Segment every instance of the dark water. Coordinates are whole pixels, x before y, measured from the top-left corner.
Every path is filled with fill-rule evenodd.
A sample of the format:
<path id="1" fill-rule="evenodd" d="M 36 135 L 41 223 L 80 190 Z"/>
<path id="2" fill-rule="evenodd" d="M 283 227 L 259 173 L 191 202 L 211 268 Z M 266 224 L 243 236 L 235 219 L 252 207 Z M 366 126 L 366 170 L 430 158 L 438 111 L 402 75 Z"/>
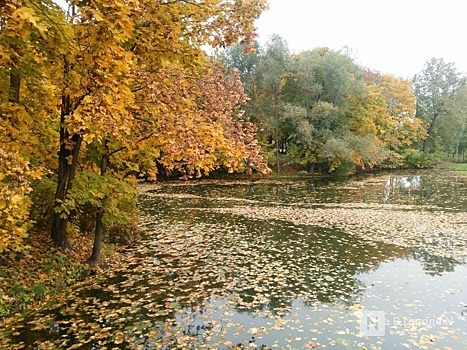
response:
<path id="1" fill-rule="evenodd" d="M 19 318 L 2 330 L 4 348 L 155 349 L 288 349 L 328 348 L 347 349 L 467 349 L 467 267 L 462 253 L 450 258 L 419 246 L 413 247 L 385 243 L 323 225 L 310 225 L 304 222 L 223 211 L 240 207 L 277 213 L 286 208 L 291 214 L 335 204 L 347 208 L 366 204 L 430 212 L 434 215 L 447 212 L 463 218 L 467 207 L 467 178 L 451 173 L 379 174 L 339 181 L 296 180 L 292 181 L 201 181 L 181 184 L 177 182 L 159 185 L 141 196 L 142 224 L 149 230 L 146 238 L 137 246 L 128 249 L 128 264 L 120 270 L 96 280 L 84 282 L 67 292 L 67 300 Z M 452 237 L 452 249 L 464 248 L 467 223 L 461 222 Z"/>

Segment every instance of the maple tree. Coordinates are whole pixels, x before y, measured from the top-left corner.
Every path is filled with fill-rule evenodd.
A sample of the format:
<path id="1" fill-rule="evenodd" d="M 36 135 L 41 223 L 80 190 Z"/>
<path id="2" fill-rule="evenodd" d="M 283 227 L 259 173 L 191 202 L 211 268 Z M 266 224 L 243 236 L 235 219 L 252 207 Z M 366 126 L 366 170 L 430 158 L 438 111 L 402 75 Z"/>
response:
<path id="1" fill-rule="evenodd" d="M 101 163 L 107 163 L 109 155 L 113 153 L 112 144 L 125 149 L 135 140 L 132 130 L 139 119 L 146 119 L 144 123 L 165 125 L 162 120 L 172 114 L 149 107 L 150 113 L 145 116 L 134 103 L 136 93 L 141 90 L 141 76 L 150 77 L 168 66 L 173 70 L 190 68 L 194 72 L 203 65 L 204 55 L 200 45 L 227 45 L 244 33 L 247 40 L 252 27 L 252 20 L 263 5 L 259 2 L 252 2 L 244 6 L 224 1 L 220 7 L 216 1 L 208 1 L 195 4 L 188 2 L 114 2 L 110 5 L 95 1 L 77 6 L 72 2 L 75 14 L 72 20 L 77 50 L 71 49 L 63 65 L 64 75 L 80 79 L 67 79 L 63 89 L 61 145 L 56 199 L 60 209 L 55 212 L 51 235 L 58 246 L 67 247 L 66 226 L 74 207 L 72 198 L 67 198 L 67 194 L 72 190 L 77 164 L 81 149 L 94 143 L 98 144 L 97 148 L 104 152 L 100 158 Z M 149 132 L 153 143 L 161 143 L 156 132 Z M 173 100 L 168 103 L 156 99 L 151 103 L 176 104 L 181 102 Z M 181 104 L 180 111 L 187 106 L 183 99 Z M 173 155 L 172 160 L 182 160 L 179 156 Z M 138 133 L 135 139 L 147 137 Z M 107 172 L 101 166 L 101 176 Z M 167 161 L 166 166 L 170 169 L 172 165 Z M 159 91 L 157 97 L 165 96 Z M 156 84 L 158 79 L 149 79 Z M 154 174 L 154 167 L 148 171 Z"/>
<path id="2" fill-rule="evenodd" d="M 39 178 L 41 174 L 53 167 L 54 154 L 49 151 L 56 146 L 57 142 L 54 129 L 56 125 L 49 117 L 57 111 L 54 101 L 56 97 L 56 87 L 51 83 L 55 78 L 53 70 L 49 70 L 54 64 L 53 44 L 60 40 L 60 35 L 55 25 L 64 19 L 63 13 L 50 1 L 8 1 L 1 4 L 0 13 L 0 65 L 2 69 L 0 75 L 0 139 L 1 143 L 0 180 L 1 196 L 0 213 L 2 225 L 0 250 L 21 248 L 22 240 L 31 224 L 29 217 L 29 209 L 31 201 L 28 195 L 31 191 L 30 182 Z"/>
<path id="3" fill-rule="evenodd" d="M 52 1 L 28 1 L 2 2 L 0 53 L 3 67 L 1 80 L 2 88 L 2 138 L 8 146 L 6 153 L 2 153 L 2 166 L 9 167 L 15 159 L 18 165 L 13 171 L 22 171 L 24 178 L 37 178 L 41 173 L 29 170 L 32 164 L 46 173 L 55 173 L 57 181 L 51 236 L 58 247 L 68 248 L 67 224 L 83 215 L 81 207 L 87 203 L 96 209 L 96 233 L 102 229 L 102 223 L 122 221 L 125 215 L 118 208 L 123 192 L 135 196 L 134 187 L 138 176 L 156 177 L 158 165 L 191 176 L 209 173 L 213 169 L 224 167 L 229 171 L 267 170 L 259 155 L 259 147 L 254 139 L 255 127 L 243 117 L 238 105 L 245 99 L 241 85 L 235 74 L 225 75 L 222 69 L 211 66 L 202 46 L 224 47 L 238 40 L 250 44 L 252 37 L 253 21 L 266 6 L 264 1 L 229 1 L 209 0 L 196 2 L 136 1 L 69 1 L 67 14 Z M 18 213 L 17 225 L 23 235 L 28 227 L 20 222 L 27 212 L 29 181 L 25 180 L 20 185 L 9 180 L 12 175 L 2 168 L 2 190 L 20 188 L 18 194 L 26 204 Z M 58 166 L 53 160 L 58 146 Z"/>
<path id="4" fill-rule="evenodd" d="M 106 143 L 97 147 L 101 158 L 95 159 L 94 164 L 100 162 L 100 181 L 106 190 L 95 191 L 96 195 L 90 202 L 98 207 L 96 237 L 101 237 L 103 222 L 114 219 L 118 211 L 114 204 L 112 216 L 104 217 L 104 212 L 108 207 L 107 203 L 117 196 L 128 194 L 127 184 L 134 185 L 137 176 L 146 176 L 150 179 L 155 179 L 161 166 L 166 173 L 176 173 L 185 178 L 196 177 L 209 174 L 212 170 L 223 168 L 230 172 L 256 170 L 262 172 L 269 171 L 260 155 L 260 149 L 254 137 L 256 129 L 253 124 L 243 117 L 239 106 L 246 98 L 243 88 L 235 71 L 226 74 L 218 65 L 209 66 L 206 62 L 205 68 L 199 71 L 198 76 L 190 75 L 174 67 L 162 69 L 154 76 L 157 80 L 148 75 L 142 81 L 140 93 L 135 94 L 134 118 L 132 137 L 125 139 L 107 138 Z M 81 190 L 80 204 L 90 200 L 86 190 Z M 98 249 L 95 249 L 91 259 L 94 264 L 98 259 Z M 163 99 L 153 100 L 158 91 L 164 93 Z M 101 244 L 98 238 L 96 245 Z"/>

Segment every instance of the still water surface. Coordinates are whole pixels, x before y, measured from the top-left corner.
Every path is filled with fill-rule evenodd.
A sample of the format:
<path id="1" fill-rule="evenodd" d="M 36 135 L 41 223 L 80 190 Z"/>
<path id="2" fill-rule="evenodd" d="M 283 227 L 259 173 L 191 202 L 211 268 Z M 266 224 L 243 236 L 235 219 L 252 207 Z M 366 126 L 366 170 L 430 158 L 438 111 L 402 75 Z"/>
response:
<path id="1" fill-rule="evenodd" d="M 466 242 L 467 178 L 451 173 L 420 172 L 370 175 L 339 181 L 301 179 L 277 181 L 199 181 L 186 183 L 172 182 L 145 187 L 141 196 L 142 224 L 148 231 L 142 243 L 128 250 L 128 263 L 124 268 L 97 280 L 85 282 L 70 291 L 67 302 L 33 312 L 17 320 L 16 326 L 8 330 L 9 343 L 21 348 L 105 349 L 110 348 L 167 349 L 227 349 L 231 348 L 286 349 L 330 348 L 345 349 L 467 349 L 467 267 L 464 253 Z M 336 211 L 326 211 L 329 207 L 349 210 L 358 207 L 389 211 L 402 209 L 436 217 L 449 214 L 458 221 L 449 235 L 431 237 L 430 228 L 422 232 L 423 243 L 411 246 L 379 241 L 378 236 L 336 228 L 326 223 Z M 302 211 L 323 209 L 322 225 L 308 222 Z M 415 224 L 398 213 L 397 220 L 401 228 Z M 368 222 L 365 227 L 376 227 L 379 222 Z M 416 227 L 424 227 L 425 222 L 415 222 Z"/>

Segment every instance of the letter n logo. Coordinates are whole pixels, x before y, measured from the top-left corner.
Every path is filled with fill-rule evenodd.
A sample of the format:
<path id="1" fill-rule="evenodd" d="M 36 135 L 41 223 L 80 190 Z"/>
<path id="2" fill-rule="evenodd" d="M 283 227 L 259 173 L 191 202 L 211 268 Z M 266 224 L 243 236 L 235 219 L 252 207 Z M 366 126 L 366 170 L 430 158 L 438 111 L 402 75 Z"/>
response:
<path id="1" fill-rule="evenodd" d="M 362 317 L 360 321 L 360 333 L 367 336 L 385 336 L 385 311 L 364 311 Z"/>

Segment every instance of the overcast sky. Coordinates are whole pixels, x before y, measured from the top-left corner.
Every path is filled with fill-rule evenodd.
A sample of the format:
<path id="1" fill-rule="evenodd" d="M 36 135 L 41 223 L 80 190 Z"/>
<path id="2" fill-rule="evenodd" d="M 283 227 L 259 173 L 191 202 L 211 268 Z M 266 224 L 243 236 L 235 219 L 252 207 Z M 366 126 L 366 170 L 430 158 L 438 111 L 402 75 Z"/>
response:
<path id="1" fill-rule="evenodd" d="M 257 23 L 260 43 L 264 44 L 271 34 L 277 34 L 286 39 L 292 52 L 299 52 L 321 46 L 326 46 L 337 50 L 346 46 L 351 48 L 358 63 L 370 68 L 404 77 L 411 77 L 423 69 L 425 61 L 433 57 L 442 58 L 447 62 L 454 62 L 460 71 L 467 72 L 467 2 L 462 0 L 281 0 L 269 0 L 270 9 L 262 14 Z"/>

